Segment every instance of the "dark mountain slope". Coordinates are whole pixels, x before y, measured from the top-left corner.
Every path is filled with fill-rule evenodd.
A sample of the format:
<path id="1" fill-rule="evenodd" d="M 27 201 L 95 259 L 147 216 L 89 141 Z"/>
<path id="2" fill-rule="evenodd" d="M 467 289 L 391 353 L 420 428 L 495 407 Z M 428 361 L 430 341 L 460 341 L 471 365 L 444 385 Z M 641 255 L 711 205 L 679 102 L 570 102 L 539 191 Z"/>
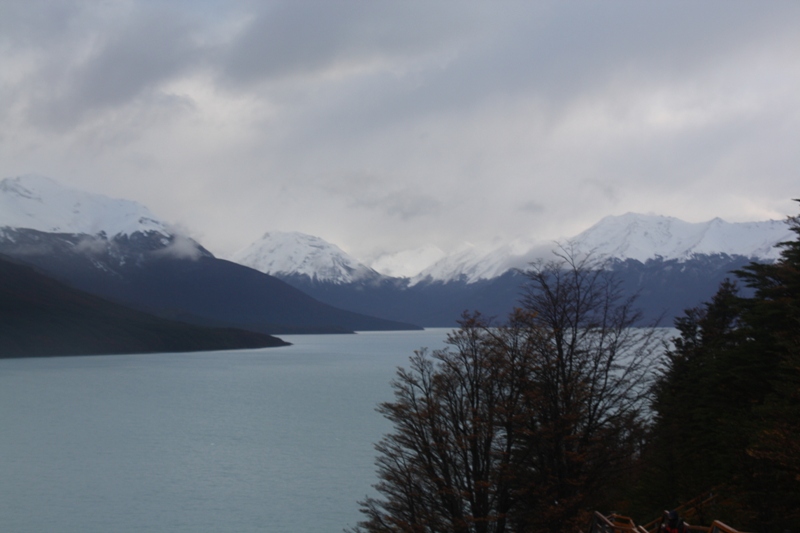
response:
<path id="1" fill-rule="evenodd" d="M 423 282 L 412 286 L 399 282 L 386 281 L 380 284 L 337 284 L 312 281 L 306 276 L 288 276 L 282 279 L 321 301 L 332 305 L 388 319 L 415 323 L 430 327 L 453 327 L 464 311 L 479 311 L 486 316 L 503 320 L 519 302 L 526 279 L 524 275 L 513 269 L 500 276 L 471 283 L 464 281 L 443 281 Z M 711 297 L 724 279 L 732 276 L 731 272 L 749 263 L 750 258 L 717 254 L 713 255 L 698 255 L 683 261 L 676 260 L 652 259 L 643 263 L 632 259 L 612 261 L 607 267 L 614 272 L 625 296 L 637 294 L 636 307 L 643 311 L 643 324 L 659 320 L 661 326 L 671 326 L 675 317 L 681 316 L 685 309 L 699 305 Z"/>
<path id="2" fill-rule="evenodd" d="M 268 347 L 287 345 L 283 340 L 267 335 L 227 328 L 207 328 L 163 319 L 123 307 L 74 289 L 37 272 L 31 267 L 0 256 L 0 357 L 17 357 L 199 351 Z"/>
<path id="3" fill-rule="evenodd" d="M 76 288 L 165 318 L 178 319 L 196 324 L 239 328 L 267 334 L 345 332 L 360 330 L 387 330 L 420 329 L 413 325 L 342 310 L 321 302 L 278 279 L 241 265 L 216 258 L 199 246 L 177 248 L 174 243 L 164 242 L 164 235 L 135 233 L 129 238 L 108 239 L 83 235 L 45 233 L 32 230 L 6 230 L 7 237 L 0 242 L 0 252 L 35 266 L 43 272 Z"/>
<path id="4" fill-rule="evenodd" d="M 675 259 L 667 260 L 661 258 L 651 259 L 643 263 L 632 259 L 612 261 L 610 268 L 621 282 L 622 289 L 627 294 L 637 294 L 636 306 L 643 310 L 644 318 L 649 321 L 661 318 L 661 326 L 672 326 L 676 317 L 683 316 L 685 310 L 699 305 L 711 299 L 725 279 L 734 279 L 732 272 L 750 264 L 751 259 L 743 256 L 732 256 L 725 254 L 716 254 L 710 255 L 698 254 L 689 259 L 681 261 Z M 742 287 L 743 295 L 750 291 Z"/>
<path id="5" fill-rule="evenodd" d="M 321 302 L 278 279 L 229 261 L 204 257 L 197 260 L 154 260 L 144 267 L 130 270 L 125 277 L 127 283 L 109 286 L 107 294 L 113 298 L 146 308 L 165 316 L 185 316 L 190 313 L 198 320 L 230 325 L 267 333 L 282 333 L 312 331 L 345 332 L 359 330 L 380 330 L 419 329 L 414 326 L 343 310 Z"/>

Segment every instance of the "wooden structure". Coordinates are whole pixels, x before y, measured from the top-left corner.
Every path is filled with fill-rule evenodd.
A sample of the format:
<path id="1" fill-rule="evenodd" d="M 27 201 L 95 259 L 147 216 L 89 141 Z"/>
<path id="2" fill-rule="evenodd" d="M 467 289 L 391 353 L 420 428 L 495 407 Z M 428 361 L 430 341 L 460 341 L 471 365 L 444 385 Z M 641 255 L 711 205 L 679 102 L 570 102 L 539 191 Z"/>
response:
<path id="1" fill-rule="evenodd" d="M 667 510 L 662 517 L 643 526 L 636 525 L 632 519 L 626 516 L 614 514 L 605 516 L 598 512 L 594 513 L 592 522 L 588 533 L 659 533 L 662 529 L 666 520 Z M 699 526 L 686 523 L 687 529 L 689 533 L 743 533 L 715 519 L 710 526 Z"/>

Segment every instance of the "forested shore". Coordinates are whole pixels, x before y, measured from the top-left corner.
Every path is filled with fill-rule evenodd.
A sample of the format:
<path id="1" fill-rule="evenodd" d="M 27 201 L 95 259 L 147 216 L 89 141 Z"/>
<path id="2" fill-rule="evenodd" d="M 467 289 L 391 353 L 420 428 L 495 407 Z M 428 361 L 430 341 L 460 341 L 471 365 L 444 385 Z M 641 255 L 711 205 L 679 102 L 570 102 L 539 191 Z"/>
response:
<path id="1" fill-rule="evenodd" d="M 393 383 L 395 398 L 378 409 L 395 427 L 377 446 L 378 496 L 360 502 L 365 518 L 356 531 L 473 532 L 536 531 L 579 531 L 587 528 L 593 511 L 625 513 L 642 525 L 702 494 L 706 505 L 691 516 L 697 526 L 720 520 L 742 531 L 781 532 L 800 528 L 800 216 L 786 221 L 798 238 L 781 244 L 781 259 L 771 264 L 750 263 L 721 284 L 712 300 L 686 311 L 675 323 L 677 337 L 660 339 L 658 328 L 632 328 L 638 318 L 634 298 L 625 297 L 614 277 L 591 261 L 562 248 L 555 261 L 531 265 L 521 305 L 503 325 L 476 314 L 465 315 L 443 350 L 418 352 Z"/>

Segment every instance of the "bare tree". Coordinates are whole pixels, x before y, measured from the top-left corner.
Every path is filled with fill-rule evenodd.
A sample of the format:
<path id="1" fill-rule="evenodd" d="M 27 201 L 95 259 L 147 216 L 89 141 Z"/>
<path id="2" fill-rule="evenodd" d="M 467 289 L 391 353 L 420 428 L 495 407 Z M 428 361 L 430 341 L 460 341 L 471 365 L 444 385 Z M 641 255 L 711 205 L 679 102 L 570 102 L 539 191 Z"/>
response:
<path id="1" fill-rule="evenodd" d="M 394 382 L 395 402 L 381 404 L 379 411 L 395 425 L 395 430 L 377 445 L 380 482 L 375 488 L 384 496 L 383 500 L 369 499 L 364 502 L 364 512 L 370 519 L 361 526 L 369 531 L 434 531 L 475 532 L 502 531 L 512 504 L 513 450 L 523 406 L 523 391 L 512 373 L 522 373 L 523 364 L 509 364 L 518 354 L 500 345 L 506 331 L 494 332 L 479 315 L 464 317 L 461 327 L 447 338 L 452 349 L 434 351 L 431 358 L 424 350 L 411 357 L 411 370 L 400 369 Z"/>
<path id="2" fill-rule="evenodd" d="M 459 328 L 448 336 L 448 348 L 430 353 L 421 350 L 412 357 L 410 370 L 400 369 L 394 383 L 395 401 L 382 404 L 378 409 L 395 427 L 376 447 L 380 498 L 367 498 L 361 505 L 366 518 L 358 530 L 374 532 L 453 532 L 560 531 L 568 529 L 597 498 L 605 480 L 631 453 L 630 440 L 640 425 L 649 365 L 655 345 L 652 328 L 645 330 L 631 329 L 638 317 L 632 310 L 632 299 L 623 299 L 611 275 L 565 252 L 552 262 L 535 264 L 527 274 L 529 280 L 522 303 L 503 326 L 496 327 L 478 314 L 464 316 Z"/>
<path id="3" fill-rule="evenodd" d="M 528 331 L 536 331 L 536 360 L 529 380 L 537 392 L 530 411 L 527 431 L 532 436 L 522 445 L 530 448 L 524 468 L 526 486 L 520 488 L 524 508 L 529 511 L 520 515 L 520 530 L 562 531 L 572 522 L 583 523 L 590 507 L 609 503 L 603 501 L 612 482 L 630 462 L 644 423 L 644 411 L 652 380 L 652 369 L 662 345 L 662 337 L 656 327 L 636 327 L 641 315 L 634 309 L 635 295 L 623 295 L 618 279 L 590 257 L 579 258 L 571 249 L 561 249 L 555 261 L 534 263 L 526 273 L 529 281 L 524 290 L 523 307 L 527 311 Z"/>

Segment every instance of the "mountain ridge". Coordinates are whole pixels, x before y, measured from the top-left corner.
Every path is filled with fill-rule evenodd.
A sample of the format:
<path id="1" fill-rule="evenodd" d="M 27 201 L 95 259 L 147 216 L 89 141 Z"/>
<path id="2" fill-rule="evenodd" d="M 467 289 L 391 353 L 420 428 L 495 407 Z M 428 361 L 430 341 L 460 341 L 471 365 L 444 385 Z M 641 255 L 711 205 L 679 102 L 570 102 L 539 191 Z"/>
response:
<path id="1" fill-rule="evenodd" d="M 738 256 L 760 260 L 775 260 L 778 256 L 777 243 L 792 237 L 785 222 L 776 220 L 730 223 L 719 218 L 697 223 L 686 222 L 674 217 L 627 213 L 619 216 L 608 216 L 573 238 L 551 243 L 543 243 L 530 237 L 515 240 L 483 253 L 475 246 L 468 246 L 435 262 L 413 276 L 404 277 L 410 286 L 422 283 L 463 281 L 470 283 L 498 277 L 511 270 L 522 268 L 537 259 L 548 259 L 559 246 L 570 246 L 580 254 L 619 260 L 633 259 L 642 262 L 652 259 L 687 261 L 697 254 Z M 311 281 L 343 284 L 394 277 L 383 274 L 321 238 L 293 232 L 269 233 L 233 256 L 232 260 L 278 277 L 305 276 Z"/>
<path id="2" fill-rule="evenodd" d="M 318 237 L 298 232 L 268 232 L 247 247 L 230 256 L 232 261 L 271 275 L 284 276 L 295 275 L 308 277 L 310 281 L 340 284 L 375 281 L 385 277 L 346 253 L 337 246 Z"/>
<path id="3" fill-rule="evenodd" d="M 35 174 L 27 174 L 0 181 L 0 227 L 23 228 L 52 233 L 68 233 L 94 235 L 105 234 L 109 236 L 153 231 L 168 237 L 172 234 L 165 223 L 159 220 L 148 208 L 132 200 L 116 199 L 64 186 L 50 178 Z"/>
<path id="4" fill-rule="evenodd" d="M 658 257 L 665 259 L 687 259 L 696 254 L 711 255 L 718 254 L 735 255 L 764 260 L 776 260 L 779 256 L 779 250 L 775 247 L 777 243 L 791 238 L 792 234 L 785 222 L 774 220 L 751 222 L 727 222 L 718 217 L 704 222 L 691 223 L 669 216 L 627 213 L 623 215 L 606 217 L 577 236 L 573 240 L 582 251 L 600 250 L 602 255 L 622 259 L 635 259 L 641 262 Z"/>
<path id="5" fill-rule="evenodd" d="M 370 316 L 322 302 L 279 279 L 242 265 L 217 258 L 197 242 L 170 229 L 139 204 L 61 187 L 56 181 L 38 176 L 27 175 L 0 181 L 0 251 L 78 289 L 163 318 L 178 319 L 205 326 L 234 327 L 265 334 L 308 333 L 350 333 L 360 330 L 384 330 L 421 329 L 416 325 Z"/>
<path id="6" fill-rule="evenodd" d="M 643 323 L 659 322 L 664 325 L 687 309 L 707 300 L 725 278 L 752 261 L 770 261 L 778 255 L 777 243 L 791 239 L 792 233 L 783 221 L 731 223 L 716 219 L 701 223 L 688 223 L 673 217 L 629 213 L 624 215 L 607 217 L 570 240 L 545 244 L 531 238 L 521 239 L 503 245 L 488 253 L 482 253 L 475 247 L 467 247 L 433 264 L 414 277 L 385 277 L 371 285 L 359 283 L 327 283 L 306 273 L 301 276 L 285 266 L 275 275 L 312 296 L 333 305 L 395 320 L 408 321 L 432 327 L 453 327 L 464 311 L 480 311 L 487 316 L 505 317 L 519 301 L 525 280 L 524 271 L 533 261 L 554 259 L 553 252 L 561 249 L 582 256 L 591 255 L 620 279 L 626 294 L 638 294 L 637 304 L 643 311 Z M 293 257 L 303 257 L 302 242 L 293 249 Z"/>
<path id="7" fill-rule="evenodd" d="M 24 259 L 80 288 L 168 318 L 183 318 L 207 325 L 235 326 L 267 333 L 353 331 L 359 329 L 415 329 L 414 324 L 435 327 L 455 325 L 464 310 L 478 310 L 492 316 L 504 316 L 518 302 L 524 278 L 522 272 L 532 261 L 553 259 L 558 247 L 606 261 L 607 267 L 622 277 L 627 292 L 639 294 L 647 317 L 672 317 L 712 296 L 722 278 L 751 260 L 771 261 L 778 254 L 775 243 L 792 239 L 791 230 L 781 221 L 729 223 L 718 218 L 695 224 L 672 217 L 631 213 L 606 217 L 572 239 L 546 243 L 530 235 L 495 247 L 488 253 L 470 245 L 438 260 L 414 276 L 387 276 L 320 238 L 296 232 L 269 232 L 234 256 L 240 263 L 218 259 L 192 239 L 170 232 L 168 226 L 149 216 L 141 205 L 90 195 L 91 200 L 75 192 L 58 199 L 45 230 L 11 228 L 6 223 L 24 221 L 47 203 L 47 187 L 56 188 L 58 184 L 45 178 L 18 177 L 0 182 L 0 207 L 13 200 L 26 207 L 0 219 L 0 252 Z M 92 214 L 93 201 L 120 206 L 125 225 L 105 207 Z M 69 221 L 77 213 L 94 222 L 88 225 L 59 225 L 55 212 Z M 73 230 L 101 230 L 96 234 L 47 232 L 53 228 L 69 226 Z"/>

